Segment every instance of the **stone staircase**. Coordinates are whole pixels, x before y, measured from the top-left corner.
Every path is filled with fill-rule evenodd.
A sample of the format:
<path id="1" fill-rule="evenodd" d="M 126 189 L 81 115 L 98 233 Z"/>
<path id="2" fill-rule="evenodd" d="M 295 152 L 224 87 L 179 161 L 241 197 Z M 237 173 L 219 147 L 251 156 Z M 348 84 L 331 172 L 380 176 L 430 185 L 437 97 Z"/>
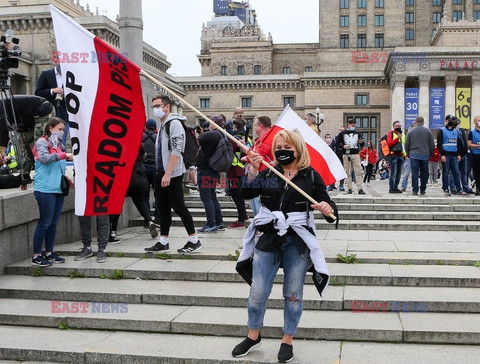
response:
<path id="1" fill-rule="evenodd" d="M 145 228 L 135 226 L 140 220 L 132 220 L 131 227 L 120 232 L 121 244 L 108 246 L 109 261 L 99 265 L 93 257 L 82 262 L 73 261 L 81 242 L 60 245 L 57 251 L 67 257 L 66 263 L 46 268 L 32 268 L 29 260 L 9 265 L 0 279 L 0 363 L 22 360 L 74 363 L 275 363 L 283 321 L 282 274 L 278 274 L 268 305 L 261 347 L 242 359 L 231 358 L 230 352 L 246 333 L 248 287 L 235 271 L 235 259 L 245 229 L 228 230 L 200 236 L 204 248 L 196 254 L 185 256 L 175 253 L 186 242 L 184 227 L 172 227 L 170 240 L 171 252 L 167 254 L 144 254 L 144 248 L 154 243 Z M 324 297 L 320 298 L 308 274 L 304 295 L 304 311 L 294 345 L 295 356 L 292 363 L 310 364 L 327 363 L 477 363 L 480 350 L 480 250 L 477 218 L 480 198 L 403 198 L 339 195 L 335 197 L 343 218 L 337 230 L 325 230 L 325 225 L 318 218 L 318 234 L 332 278 Z M 198 196 L 188 196 L 187 201 L 197 226 L 203 226 L 205 217 Z M 226 222 L 235 220 L 235 207 L 225 197 L 221 197 Z M 340 261 L 337 254 L 357 264 L 347 264 Z"/>
<path id="2" fill-rule="evenodd" d="M 424 197 L 402 196 L 390 197 L 356 196 L 337 194 L 334 199 L 341 214 L 339 229 L 346 230 L 369 230 L 448 231 L 480 231 L 480 222 L 478 218 L 480 210 L 480 198 L 466 197 Z M 204 208 L 198 194 L 186 195 L 186 203 L 194 219 L 195 226 L 200 227 L 206 224 Z M 237 220 L 238 215 L 233 201 L 228 197 L 222 195 L 218 197 L 225 223 L 229 224 Z M 316 223 L 317 229 L 326 230 L 336 229 L 334 225 L 326 222 L 321 218 L 317 218 Z M 130 221 L 130 226 L 143 226 L 143 218 L 138 218 Z M 179 216 L 174 215 L 173 220 L 173 226 L 183 226 Z M 247 201 L 247 213 L 252 216 L 252 212 Z"/>

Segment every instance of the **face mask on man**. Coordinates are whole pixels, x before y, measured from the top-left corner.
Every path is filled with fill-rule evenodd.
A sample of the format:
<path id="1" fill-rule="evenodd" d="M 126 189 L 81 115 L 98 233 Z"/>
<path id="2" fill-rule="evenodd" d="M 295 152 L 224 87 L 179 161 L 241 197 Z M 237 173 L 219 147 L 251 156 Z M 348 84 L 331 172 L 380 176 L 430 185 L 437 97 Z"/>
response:
<path id="1" fill-rule="evenodd" d="M 480 122 L 477 122 L 477 126 L 480 127 Z"/>
<path id="2" fill-rule="evenodd" d="M 166 114 L 163 110 L 163 109 L 159 107 L 160 108 L 154 108 L 153 111 L 154 116 L 160 119 L 162 119 L 165 115 Z"/>
<path id="3" fill-rule="evenodd" d="M 354 131 L 355 130 L 355 126 L 353 126 L 349 127 L 350 132 L 351 131 Z"/>
<path id="4" fill-rule="evenodd" d="M 456 123 L 452 121 L 450 122 L 448 122 L 447 125 L 448 127 L 453 128 L 456 126 Z"/>
<path id="5" fill-rule="evenodd" d="M 402 132 L 402 128 L 400 127 L 398 127 L 394 129 L 395 131 L 401 133 Z"/>
<path id="6" fill-rule="evenodd" d="M 331 142 L 332 140 L 332 138 L 326 138 L 326 140 L 325 138 L 326 142 Z"/>
<path id="7" fill-rule="evenodd" d="M 294 151 L 281 149 L 282 150 L 276 150 L 275 153 L 275 157 L 276 159 L 281 165 L 286 166 L 290 165 L 291 163 L 295 161 Z"/>

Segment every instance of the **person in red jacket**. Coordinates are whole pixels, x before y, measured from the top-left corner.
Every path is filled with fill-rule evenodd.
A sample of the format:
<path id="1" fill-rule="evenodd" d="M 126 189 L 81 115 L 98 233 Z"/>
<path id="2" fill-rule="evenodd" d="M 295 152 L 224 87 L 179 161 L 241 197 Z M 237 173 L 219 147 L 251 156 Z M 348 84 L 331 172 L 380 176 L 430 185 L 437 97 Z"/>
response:
<path id="1" fill-rule="evenodd" d="M 367 147 L 362 150 L 359 154 L 361 159 L 367 161 L 366 172 L 363 180 L 364 184 L 365 182 L 370 183 L 372 173 L 373 169 L 376 164 L 378 160 L 377 152 L 376 151 L 371 141 L 367 142 Z"/>
<path id="2" fill-rule="evenodd" d="M 429 160 L 429 183 L 433 185 L 433 184 L 437 185 L 437 178 L 439 166 L 440 158 L 441 158 L 439 150 L 437 146 L 435 146 L 434 152 L 430 159 Z"/>

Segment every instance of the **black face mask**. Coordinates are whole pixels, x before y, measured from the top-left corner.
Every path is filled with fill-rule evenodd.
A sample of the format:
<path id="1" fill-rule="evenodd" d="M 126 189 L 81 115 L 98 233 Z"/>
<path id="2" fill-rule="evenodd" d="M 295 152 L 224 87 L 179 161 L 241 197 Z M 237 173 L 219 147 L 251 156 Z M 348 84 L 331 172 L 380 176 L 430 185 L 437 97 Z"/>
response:
<path id="1" fill-rule="evenodd" d="M 294 151 L 290 150 L 285 150 L 281 149 L 283 150 L 276 150 L 275 153 L 275 157 L 278 162 L 283 166 L 287 166 L 291 164 L 291 163 L 295 161 Z"/>
<path id="2" fill-rule="evenodd" d="M 456 124 L 455 122 L 448 122 L 447 125 L 448 127 L 453 128 L 457 125 Z"/>
<path id="3" fill-rule="evenodd" d="M 402 132 L 402 128 L 400 127 L 396 128 L 394 130 L 401 133 Z"/>

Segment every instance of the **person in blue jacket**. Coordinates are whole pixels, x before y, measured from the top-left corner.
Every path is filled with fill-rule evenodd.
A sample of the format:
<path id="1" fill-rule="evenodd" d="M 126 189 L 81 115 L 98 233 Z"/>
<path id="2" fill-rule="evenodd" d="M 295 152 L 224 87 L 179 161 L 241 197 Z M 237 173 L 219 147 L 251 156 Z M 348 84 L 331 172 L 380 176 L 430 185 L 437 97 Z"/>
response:
<path id="1" fill-rule="evenodd" d="M 32 265 L 41 266 L 49 266 L 53 263 L 62 263 L 66 260 L 53 252 L 57 226 L 64 202 L 64 197 L 60 187 L 62 177 L 65 173 L 66 161 L 74 159 L 72 153 L 66 153 L 62 140 L 65 128 L 64 121 L 56 116 L 48 121 L 45 127 L 43 136 L 39 138 L 34 147 L 33 152 L 35 161 L 34 194 L 38 204 L 40 217 L 33 237 L 34 249 L 34 254 L 32 260 Z M 42 246 L 45 241 L 45 256 L 42 256 Z"/>

